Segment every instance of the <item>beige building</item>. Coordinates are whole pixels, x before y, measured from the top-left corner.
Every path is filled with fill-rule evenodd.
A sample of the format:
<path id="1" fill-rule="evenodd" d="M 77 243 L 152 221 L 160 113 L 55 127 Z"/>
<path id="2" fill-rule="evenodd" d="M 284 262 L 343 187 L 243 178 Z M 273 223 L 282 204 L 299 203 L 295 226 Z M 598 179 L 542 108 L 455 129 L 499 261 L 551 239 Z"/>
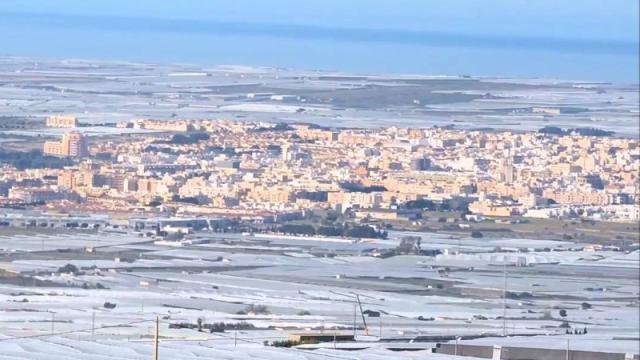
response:
<path id="1" fill-rule="evenodd" d="M 75 171 L 70 170 L 68 171 L 64 171 L 59 174 L 57 180 L 57 184 L 60 188 L 71 189 L 75 188 L 78 184 L 78 183 L 77 179 L 75 175 Z"/>
<path id="2" fill-rule="evenodd" d="M 383 196 L 381 192 L 372 192 L 368 193 L 358 192 L 352 192 L 337 191 L 328 193 L 328 203 L 332 206 L 341 205 L 345 208 L 356 206 L 363 208 L 375 208 L 379 207 L 383 201 Z"/>
<path id="3" fill-rule="evenodd" d="M 511 156 L 508 156 L 500 161 L 499 174 L 499 178 L 501 182 L 508 184 L 512 184 L 514 180 L 515 170 L 514 172 L 513 160 Z"/>
<path id="4" fill-rule="evenodd" d="M 267 187 L 259 186 L 252 189 L 248 194 L 249 198 L 259 202 L 266 202 L 280 204 L 286 204 L 291 203 L 295 201 L 295 195 L 292 190 L 286 187 Z"/>
<path id="5" fill-rule="evenodd" d="M 158 184 L 158 180 L 157 179 L 149 178 L 142 178 L 144 179 L 139 179 L 137 183 L 137 190 L 139 194 L 156 194 L 157 192 Z"/>
<path id="6" fill-rule="evenodd" d="M 48 155 L 64 157 L 84 157 L 88 155 L 88 147 L 84 136 L 78 132 L 73 131 L 64 134 L 60 142 L 49 141 L 45 142 L 43 152 Z"/>
<path id="7" fill-rule="evenodd" d="M 50 116 L 46 118 L 46 127 L 69 128 L 74 128 L 78 126 L 78 121 L 76 117 L 72 116 L 54 115 L 55 116 Z"/>
<path id="8" fill-rule="evenodd" d="M 605 192 L 590 192 L 577 190 L 558 190 L 551 188 L 543 190 L 543 197 L 554 200 L 556 203 L 564 205 L 608 205 L 610 202 L 610 198 Z"/>
<path id="9" fill-rule="evenodd" d="M 475 201 L 469 205 L 469 209 L 471 213 L 486 216 L 507 217 L 519 214 L 519 207 L 514 205 L 496 204 L 486 201 Z"/>

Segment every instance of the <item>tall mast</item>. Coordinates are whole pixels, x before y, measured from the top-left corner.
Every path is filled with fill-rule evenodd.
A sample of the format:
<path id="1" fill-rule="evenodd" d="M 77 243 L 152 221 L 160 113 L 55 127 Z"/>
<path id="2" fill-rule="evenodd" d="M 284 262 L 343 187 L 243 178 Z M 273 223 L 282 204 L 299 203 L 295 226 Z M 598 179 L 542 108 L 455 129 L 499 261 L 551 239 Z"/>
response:
<path id="1" fill-rule="evenodd" d="M 504 280 L 503 287 L 503 336 L 507 337 L 507 320 L 506 316 L 507 310 L 507 273 L 506 258 L 505 258 L 503 266 L 503 282 Z"/>
<path id="2" fill-rule="evenodd" d="M 159 318 L 157 315 L 155 322 L 154 344 L 154 348 L 153 357 L 154 360 L 159 360 Z"/>

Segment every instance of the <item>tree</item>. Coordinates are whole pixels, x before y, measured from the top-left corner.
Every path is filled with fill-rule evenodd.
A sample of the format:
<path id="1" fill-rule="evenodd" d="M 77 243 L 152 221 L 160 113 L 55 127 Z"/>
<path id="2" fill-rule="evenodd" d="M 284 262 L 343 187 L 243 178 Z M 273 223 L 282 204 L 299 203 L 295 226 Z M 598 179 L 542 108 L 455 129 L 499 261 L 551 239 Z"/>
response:
<path id="1" fill-rule="evenodd" d="M 198 133 L 193 133 L 185 135 L 181 134 L 177 134 L 173 135 L 171 139 L 165 143 L 180 145 L 194 144 L 204 140 L 209 140 L 210 136 L 206 133 L 200 132 L 196 132 Z"/>
<path id="2" fill-rule="evenodd" d="M 57 272 L 60 273 L 70 273 L 75 275 L 79 273 L 79 270 L 75 265 L 71 264 L 66 264 L 58 269 Z"/>
<path id="3" fill-rule="evenodd" d="M 298 224 L 288 224 L 280 227 L 279 230 L 280 232 L 288 234 L 316 235 L 316 233 L 315 229 L 313 226 L 306 224 L 296 225 Z"/>
<path id="4" fill-rule="evenodd" d="M 116 304 L 115 303 L 105 302 L 103 306 L 104 306 L 104 308 L 108 309 L 112 309 L 116 308 Z"/>
<path id="5" fill-rule="evenodd" d="M 343 230 L 341 227 L 323 226 L 322 226 L 317 230 L 317 234 L 325 236 L 339 236 L 342 234 Z"/>
<path id="6" fill-rule="evenodd" d="M 335 222 L 337 220 L 338 216 L 339 215 L 335 212 L 328 212 L 326 215 L 326 220 L 330 222 Z"/>
<path id="7" fill-rule="evenodd" d="M 436 206 L 434 202 L 430 200 L 422 199 L 418 199 L 416 200 L 412 200 L 405 203 L 404 206 L 408 209 L 424 209 L 432 211 L 436 210 Z"/>
<path id="8" fill-rule="evenodd" d="M 565 317 L 567 316 L 567 311 L 565 309 L 561 309 L 559 312 L 559 315 L 564 318 Z"/>
<path id="9" fill-rule="evenodd" d="M 359 225 L 354 227 L 347 230 L 345 235 L 349 237 L 360 238 L 386 238 L 388 234 L 384 231 L 377 231 L 370 226 L 366 225 Z"/>
<path id="10" fill-rule="evenodd" d="M 34 150 L 27 152 L 16 151 L 0 150 L 0 163 L 8 164 L 14 166 L 19 170 L 23 170 L 31 168 L 43 168 L 62 169 L 63 167 L 72 165 L 75 162 L 69 158 L 62 158 L 43 154 L 40 150 Z"/>
<path id="11" fill-rule="evenodd" d="M 471 232 L 471 237 L 474 238 L 482 238 L 483 236 L 483 234 L 479 231 L 475 230 Z"/>
<path id="12" fill-rule="evenodd" d="M 244 312 L 244 313 L 249 314 L 261 314 L 259 315 L 269 314 L 270 312 L 266 306 L 264 305 L 259 305 L 251 304 L 247 306 L 246 305 Z"/>
<path id="13" fill-rule="evenodd" d="M 406 236 L 401 239 L 401 243 L 396 247 L 396 253 L 401 254 L 420 254 L 421 248 L 420 250 L 421 242 L 421 237 L 415 236 Z"/>
<path id="14" fill-rule="evenodd" d="M 463 200 L 457 198 L 453 198 L 448 200 L 443 203 L 443 208 L 452 211 L 459 211 L 463 213 L 463 214 L 467 214 L 470 213 L 468 207 L 469 203 Z"/>
<path id="15" fill-rule="evenodd" d="M 543 134 L 558 135 L 563 135 L 567 132 L 561 128 L 554 126 L 546 126 L 538 130 L 538 132 Z"/>

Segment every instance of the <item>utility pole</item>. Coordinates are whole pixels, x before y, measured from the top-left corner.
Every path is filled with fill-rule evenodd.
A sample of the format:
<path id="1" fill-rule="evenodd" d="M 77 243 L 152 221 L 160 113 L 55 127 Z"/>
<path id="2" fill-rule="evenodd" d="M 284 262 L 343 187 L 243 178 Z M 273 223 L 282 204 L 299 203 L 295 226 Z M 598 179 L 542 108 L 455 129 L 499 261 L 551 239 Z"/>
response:
<path id="1" fill-rule="evenodd" d="M 55 312 L 52 312 L 51 315 L 52 315 L 51 324 L 51 334 L 52 336 L 55 332 Z"/>
<path id="2" fill-rule="evenodd" d="M 458 348 L 458 341 L 459 337 L 456 337 L 455 340 L 454 352 L 454 356 L 457 356 L 458 350 L 457 352 Z"/>
<path id="3" fill-rule="evenodd" d="M 506 258 L 504 259 L 503 274 L 504 283 L 503 286 L 503 336 L 506 337 L 507 335 L 507 320 L 506 316 L 507 310 L 507 271 Z"/>
<path id="4" fill-rule="evenodd" d="M 356 299 L 358 303 L 359 307 L 363 322 L 363 324 L 365 331 L 365 335 L 368 336 L 369 336 L 369 329 L 367 324 L 366 321 L 363 310 L 362 305 L 360 301 L 359 296 L 360 295 L 356 294 Z"/>
<path id="5" fill-rule="evenodd" d="M 354 299 L 353 310 L 353 335 L 355 339 L 356 334 L 357 318 L 357 309 L 356 307 L 357 305 Z"/>
<path id="6" fill-rule="evenodd" d="M 159 316 L 157 316 L 155 321 L 155 325 L 154 344 L 153 360 L 158 360 L 159 358 Z"/>
<path id="7" fill-rule="evenodd" d="M 570 340 L 571 339 L 567 338 L 567 342 L 566 355 L 566 360 L 569 360 L 570 358 Z"/>
<path id="8" fill-rule="evenodd" d="M 92 314 L 92 329 L 91 334 L 93 338 L 95 334 L 95 310 Z"/>
<path id="9" fill-rule="evenodd" d="M 237 328 L 234 332 L 234 347 L 237 347 Z"/>

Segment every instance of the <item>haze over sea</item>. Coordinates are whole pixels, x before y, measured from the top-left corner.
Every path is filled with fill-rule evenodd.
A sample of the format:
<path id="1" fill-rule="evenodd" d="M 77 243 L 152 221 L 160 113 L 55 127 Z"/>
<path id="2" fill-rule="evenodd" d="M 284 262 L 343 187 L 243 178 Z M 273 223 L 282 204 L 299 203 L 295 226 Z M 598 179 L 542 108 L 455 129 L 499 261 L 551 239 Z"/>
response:
<path id="1" fill-rule="evenodd" d="M 3 0 L 0 4 L 0 54 L 54 58 L 77 58 L 213 65 L 218 64 L 238 64 L 375 73 L 412 73 L 416 74 L 533 77 L 638 83 L 638 0 L 607 0 L 563 1 L 539 0 L 449 1 L 405 0 L 387 1 L 365 0 L 341 1 L 334 0 L 312 1 L 277 0 L 265 1 L 210 1 L 199 0 L 166 2 L 154 0 L 126 1 L 37 0 L 29 1 Z"/>

